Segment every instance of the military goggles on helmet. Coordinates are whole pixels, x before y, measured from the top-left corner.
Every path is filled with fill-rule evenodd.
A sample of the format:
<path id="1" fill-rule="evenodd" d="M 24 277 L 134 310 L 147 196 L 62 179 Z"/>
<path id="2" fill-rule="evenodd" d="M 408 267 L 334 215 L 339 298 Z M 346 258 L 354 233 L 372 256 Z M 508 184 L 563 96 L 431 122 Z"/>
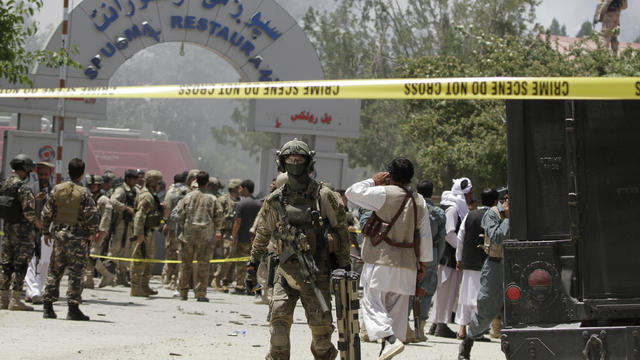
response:
<path id="1" fill-rule="evenodd" d="M 304 164 L 307 160 L 307 158 L 305 156 L 296 154 L 295 154 L 288 156 L 285 160 L 285 164 L 294 165 L 299 165 Z"/>

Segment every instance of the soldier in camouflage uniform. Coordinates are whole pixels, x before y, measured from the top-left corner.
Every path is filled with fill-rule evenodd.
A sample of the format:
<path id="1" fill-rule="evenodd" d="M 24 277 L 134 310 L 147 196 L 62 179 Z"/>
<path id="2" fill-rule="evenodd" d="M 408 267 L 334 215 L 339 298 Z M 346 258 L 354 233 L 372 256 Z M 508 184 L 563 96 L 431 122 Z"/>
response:
<path id="1" fill-rule="evenodd" d="M 180 243 L 178 239 L 178 234 L 177 223 L 168 216 L 178 203 L 187 193 L 188 189 L 184 184 L 188 173 L 185 172 L 174 176 L 174 183 L 169 188 L 165 197 L 165 205 L 166 203 L 164 218 L 167 219 L 164 227 L 165 239 L 165 258 L 168 260 L 179 260 Z M 172 263 L 166 263 L 163 268 L 163 281 L 167 289 L 177 290 L 178 272 L 178 264 Z"/>
<path id="2" fill-rule="evenodd" d="M 240 198 L 239 191 L 242 180 L 233 178 L 229 180 L 227 193 L 218 198 L 224 215 L 224 220 L 221 226 L 220 230 L 222 246 L 222 257 L 227 258 L 231 252 L 232 236 L 232 231 L 235 215 L 235 207 Z M 223 263 L 217 268 L 212 285 L 217 291 L 228 292 L 228 287 L 235 270 L 235 263 L 230 263 L 226 266 L 227 263 Z"/>
<path id="3" fill-rule="evenodd" d="M 15 206 L 9 209 L 13 216 L 4 218 L 4 230 L 5 236 L 0 249 L 0 262 L 2 269 L 0 276 L 0 309 L 19 310 L 33 310 L 33 308 L 24 304 L 21 300 L 22 291 L 29 262 L 33 255 L 35 246 L 34 235 L 34 225 L 41 230 L 41 225 L 37 222 L 35 210 L 35 199 L 29 187 L 24 181 L 33 169 L 34 163 L 29 157 L 23 154 L 18 154 L 10 163 L 13 172 L 3 184 L 2 188 L 4 195 L 12 195 Z M 9 300 L 10 290 L 11 288 L 11 299 Z"/>
<path id="4" fill-rule="evenodd" d="M 286 184 L 272 193 L 265 199 L 247 267 L 247 287 L 252 287 L 255 283 L 257 266 L 265 253 L 272 234 L 275 235 L 280 262 L 275 276 L 273 296 L 271 303 L 270 338 L 271 347 L 266 359 L 290 359 L 290 344 L 289 335 L 297 300 L 301 300 L 312 335 L 311 351 L 315 359 L 334 359 L 338 352 L 331 342 L 333 330 L 331 311 L 322 311 L 320 299 L 316 297 L 312 283 L 305 281 L 298 255 L 292 253 L 290 247 L 293 242 L 306 247 L 302 240 L 309 245 L 309 251 L 318 269 L 316 284 L 330 310 L 329 279 L 331 268 L 349 269 L 349 238 L 344 209 L 334 192 L 308 176 L 313 170 L 315 152 L 311 151 L 306 143 L 295 139 L 284 145 L 277 155 L 278 170 L 287 172 L 288 179 Z M 324 236 L 325 231 L 332 233 L 334 253 L 330 254 L 328 240 Z M 286 215 L 289 226 L 285 223 L 283 215 Z M 293 230 L 297 235 L 292 237 Z"/>
<path id="5" fill-rule="evenodd" d="M 162 179 L 162 172 L 155 170 L 148 170 L 145 175 L 145 186 L 135 199 L 135 214 L 134 219 L 133 234 L 136 240 L 132 256 L 134 260 L 131 266 L 131 296 L 146 297 L 150 295 L 157 295 L 157 291 L 150 288 L 149 284 L 152 274 L 152 264 L 150 263 L 135 261 L 135 259 L 152 259 L 155 255 L 155 250 L 153 238 L 153 231 L 160 227 L 163 216 L 163 210 L 159 200 L 156 195 L 159 190 Z"/>
<path id="6" fill-rule="evenodd" d="M 215 177 L 209 177 L 209 183 L 207 187 L 207 193 L 214 195 L 218 200 L 221 196 L 220 191 L 224 189 L 219 179 Z M 222 240 L 221 236 L 222 235 L 218 236 L 219 233 L 214 233 L 212 239 L 213 243 L 212 258 L 213 259 L 219 258 L 222 251 Z M 217 268 L 219 264 L 213 263 L 210 264 L 209 278 L 207 284 L 213 284 L 214 275 Z"/>
<path id="7" fill-rule="evenodd" d="M 627 0 L 599 0 L 599 4 L 597 7 L 596 14 L 594 18 L 594 26 L 598 21 L 603 23 L 601 31 L 603 40 L 606 46 L 610 46 L 614 53 L 618 52 L 619 45 L 618 36 L 620 32 L 620 19 L 621 11 L 627 8 Z"/>
<path id="8" fill-rule="evenodd" d="M 113 193 L 113 185 L 116 179 L 116 176 L 114 172 L 110 170 L 106 170 L 102 176 L 103 180 L 103 184 L 102 189 L 104 193 L 104 195 L 108 198 L 110 198 Z"/>
<path id="9" fill-rule="evenodd" d="M 78 158 L 73 158 L 69 163 L 68 167 L 69 175 L 72 180 L 56 185 L 42 211 L 43 231 L 46 245 L 50 245 L 51 235 L 55 240 L 43 298 L 44 302 L 43 318 L 57 318 L 52 305 L 58 298 L 60 282 L 67 269 L 69 274 L 67 294 L 68 309 L 67 320 L 90 320 L 79 309 L 83 287 L 83 277 L 87 256 L 89 240 L 96 233 L 100 219 L 95 203 L 90 194 L 80 183 L 85 167 L 84 162 Z"/>
<path id="10" fill-rule="evenodd" d="M 87 175 L 87 184 L 92 195 L 92 198 L 96 204 L 100 219 L 97 233 L 91 242 L 89 254 L 100 254 L 102 249 L 102 241 L 108 234 L 111 224 L 113 208 L 109 199 L 104 193 L 101 188 L 103 181 L 102 175 Z M 89 257 L 87 263 L 86 277 L 84 284 L 85 288 L 94 289 L 94 271 L 96 268 L 102 277 L 99 287 L 101 288 L 112 284 L 115 276 L 106 269 L 102 260 Z"/>
<path id="11" fill-rule="evenodd" d="M 178 210 L 178 222 L 183 231 L 183 235 L 181 239 L 181 252 L 180 277 L 178 286 L 182 300 L 187 300 L 191 280 L 193 280 L 195 296 L 199 302 L 208 302 L 206 295 L 210 268 L 209 264 L 213 251 L 213 237 L 215 233 L 215 228 L 220 226 L 223 218 L 221 209 L 215 196 L 204 192 L 199 189 L 205 189 L 209 181 L 209 174 L 204 171 L 200 171 L 197 176 L 198 189 L 191 191 L 180 203 Z M 193 265 L 193 260 L 197 260 L 197 264 Z"/>
<path id="12" fill-rule="evenodd" d="M 137 195 L 137 191 L 135 187 L 138 177 L 136 170 L 128 169 L 125 173 L 125 182 L 115 190 L 110 199 L 114 210 L 113 219 L 113 231 L 110 238 L 109 251 L 109 256 L 113 257 L 130 258 L 132 250 L 132 245 L 130 240 L 133 235 L 133 226 L 134 202 Z M 129 286 L 127 279 L 129 271 L 130 265 L 129 261 L 118 261 L 116 270 L 117 282 L 120 285 Z"/>

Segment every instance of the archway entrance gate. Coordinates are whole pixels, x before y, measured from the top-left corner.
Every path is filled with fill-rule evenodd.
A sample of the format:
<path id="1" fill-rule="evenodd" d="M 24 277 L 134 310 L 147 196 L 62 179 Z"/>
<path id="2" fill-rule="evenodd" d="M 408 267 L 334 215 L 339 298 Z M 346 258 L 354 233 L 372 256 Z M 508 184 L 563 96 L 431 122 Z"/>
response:
<path id="1" fill-rule="evenodd" d="M 108 86 L 111 77 L 120 66 L 142 49 L 164 42 L 185 42 L 205 47 L 223 58 L 237 70 L 243 81 L 308 80 L 324 80 L 322 68 L 314 48 L 296 21 L 275 0 L 84 0 L 69 13 L 69 45 L 78 47 L 79 53 L 72 57 L 85 67 L 81 69 L 69 68 L 67 87 Z M 360 102 L 356 100 L 252 100 L 250 106 L 250 130 L 277 133 L 281 144 L 298 135 L 310 135 L 312 144 L 318 153 L 318 178 L 342 187 L 347 164 L 346 155 L 336 153 L 336 139 L 342 137 L 358 137 L 360 121 Z M 19 114 L 19 129 L 38 130 L 41 115 L 57 115 L 57 100 L 32 100 L 0 99 L 0 110 Z M 77 118 L 106 120 L 106 99 L 70 99 L 65 101 L 66 129 L 74 129 Z M 36 88 L 58 87 L 59 70 L 41 66 L 31 77 Z M 264 152 L 262 157 L 260 187 L 265 187 L 276 173 L 272 150 Z M 47 49 L 54 50 L 59 48 L 62 29 L 61 24 L 48 42 Z M 0 88 L 19 88 L 21 85 L 11 85 L 0 78 Z M 4 153 L 5 160 L 16 154 Z M 71 159 L 65 152 L 64 161 Z"/>

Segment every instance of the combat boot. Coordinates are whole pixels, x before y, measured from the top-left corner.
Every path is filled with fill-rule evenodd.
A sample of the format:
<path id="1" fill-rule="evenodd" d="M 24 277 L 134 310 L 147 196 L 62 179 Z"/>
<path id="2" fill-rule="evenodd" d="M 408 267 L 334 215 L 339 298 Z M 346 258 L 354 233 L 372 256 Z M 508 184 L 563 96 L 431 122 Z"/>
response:
<path id="1" fill-rule="evenodd" d="M 459 347 L 459 351 L 458 360 L 470 360 L 470 352 L 472 348 L 474 341 L 468 336 L 460 343 Z"/>
<path id="2" fill-rule="evenodd" d="M 68 304 L 68 311 L 66 319 L 68 320 L 83 321 L 87 321 L 90 319 L 89 316 L 84 315 L 80 310 L 78 304 L 70 304 L 72 303 Z"/>
<path id="3" fill-rule="evenodd" d="M 0 310 L 4 310 L 8 309 L 9 303 L 9 290 L 0 290 Z"/>
<path id="4" fill-rule="evenodd" d="M 152 288 L 151 288 L 147 285 L 142 289 L 145 291 L 150 295 L 157 295 L 158 293 L 158 291 Z"/>
<path id="5" fill-rule="evenodd" d="M 97 270 L 102 276 L 101 283 L 100 281 L 99 288 L 102 288 L 113 284 L 114 283 L 115 275 L 110 272 L 109 271 L 103 264 L 101 261 L 97 261 L 95 266 Z"/>
<path id="6" fill-rule="evenodd" d="M 417 333 L 418 340 L 421 342 L 424 342 L 428 340 L 427 337 L 424 332 L 426 324 L 426 320 L 420 320 L 419 325 L 419 329 Z"/>
<path id="7" fill-rule="evenodd" d="M 87 289 L 94 289 L 95 285 L 94 282 L 94 278 L 93 271 L 92 269 L 90 273 L 88 272 L 85 278 L 84 283 L 84 288 Z"/>
<path id="8" fill-rule="evenodd" d="M 14 290 L 11 295 L 11 298 L 9 304 L 8 309 L 14 311 L 34 311 L 33 307 L 27 305 L 22 302 L 21 299 L 22 292 L 20 291 L 16 291 Z"/>
<path id="9" fill-rule="evenodd" d="M 45 301 L 43 307 L 43 318 L 48 319 L 56 319 L 57 317 L 56 313 L 54 311 L 52 302 Z"/>
<path id="10" fill-rule="evenodd" d="M 415 333 L 411 328 L 409 324 L 407 324 L 407 329 L 406 334 L 405 343 L 417 343 L 418 341 L 418 340 Z"/>
<path id="11" fill-rule="evenodd" d="M 130 296 L 135 297 L 149 297 L 150 293 L 149 293 L 144 289 L 136 286 L 132 286 L 130 292 Z"/>

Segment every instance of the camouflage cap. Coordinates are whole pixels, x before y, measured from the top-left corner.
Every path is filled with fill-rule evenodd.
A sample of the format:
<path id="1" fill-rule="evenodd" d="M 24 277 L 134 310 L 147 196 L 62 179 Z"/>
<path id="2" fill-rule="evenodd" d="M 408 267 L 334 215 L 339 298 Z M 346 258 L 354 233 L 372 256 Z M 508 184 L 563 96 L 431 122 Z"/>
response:
<path id="1" fill-rule="evenodd" d="M 233 178 L 229 180 L 227 188 L 229 189 L 233 189 L 238 187 L 241 185 L 242 181 L 242 180 L 237 178 Z"/>
<path id="2" fill-rule="evenodd" d="M 195 179 L 197 176 L 200 170 L 198 169 L 192 169 L 188 171 L 187 179 L 191 178 Z"/>
<path id="3" fill-rule="evenodd" d="M 161 172 L 157 170 L 150 170 L 145 173 L 144 179 L 147 186 L 154 186 L 158 184 L 162 181 L 162 176 L 163 176 Z"/>

